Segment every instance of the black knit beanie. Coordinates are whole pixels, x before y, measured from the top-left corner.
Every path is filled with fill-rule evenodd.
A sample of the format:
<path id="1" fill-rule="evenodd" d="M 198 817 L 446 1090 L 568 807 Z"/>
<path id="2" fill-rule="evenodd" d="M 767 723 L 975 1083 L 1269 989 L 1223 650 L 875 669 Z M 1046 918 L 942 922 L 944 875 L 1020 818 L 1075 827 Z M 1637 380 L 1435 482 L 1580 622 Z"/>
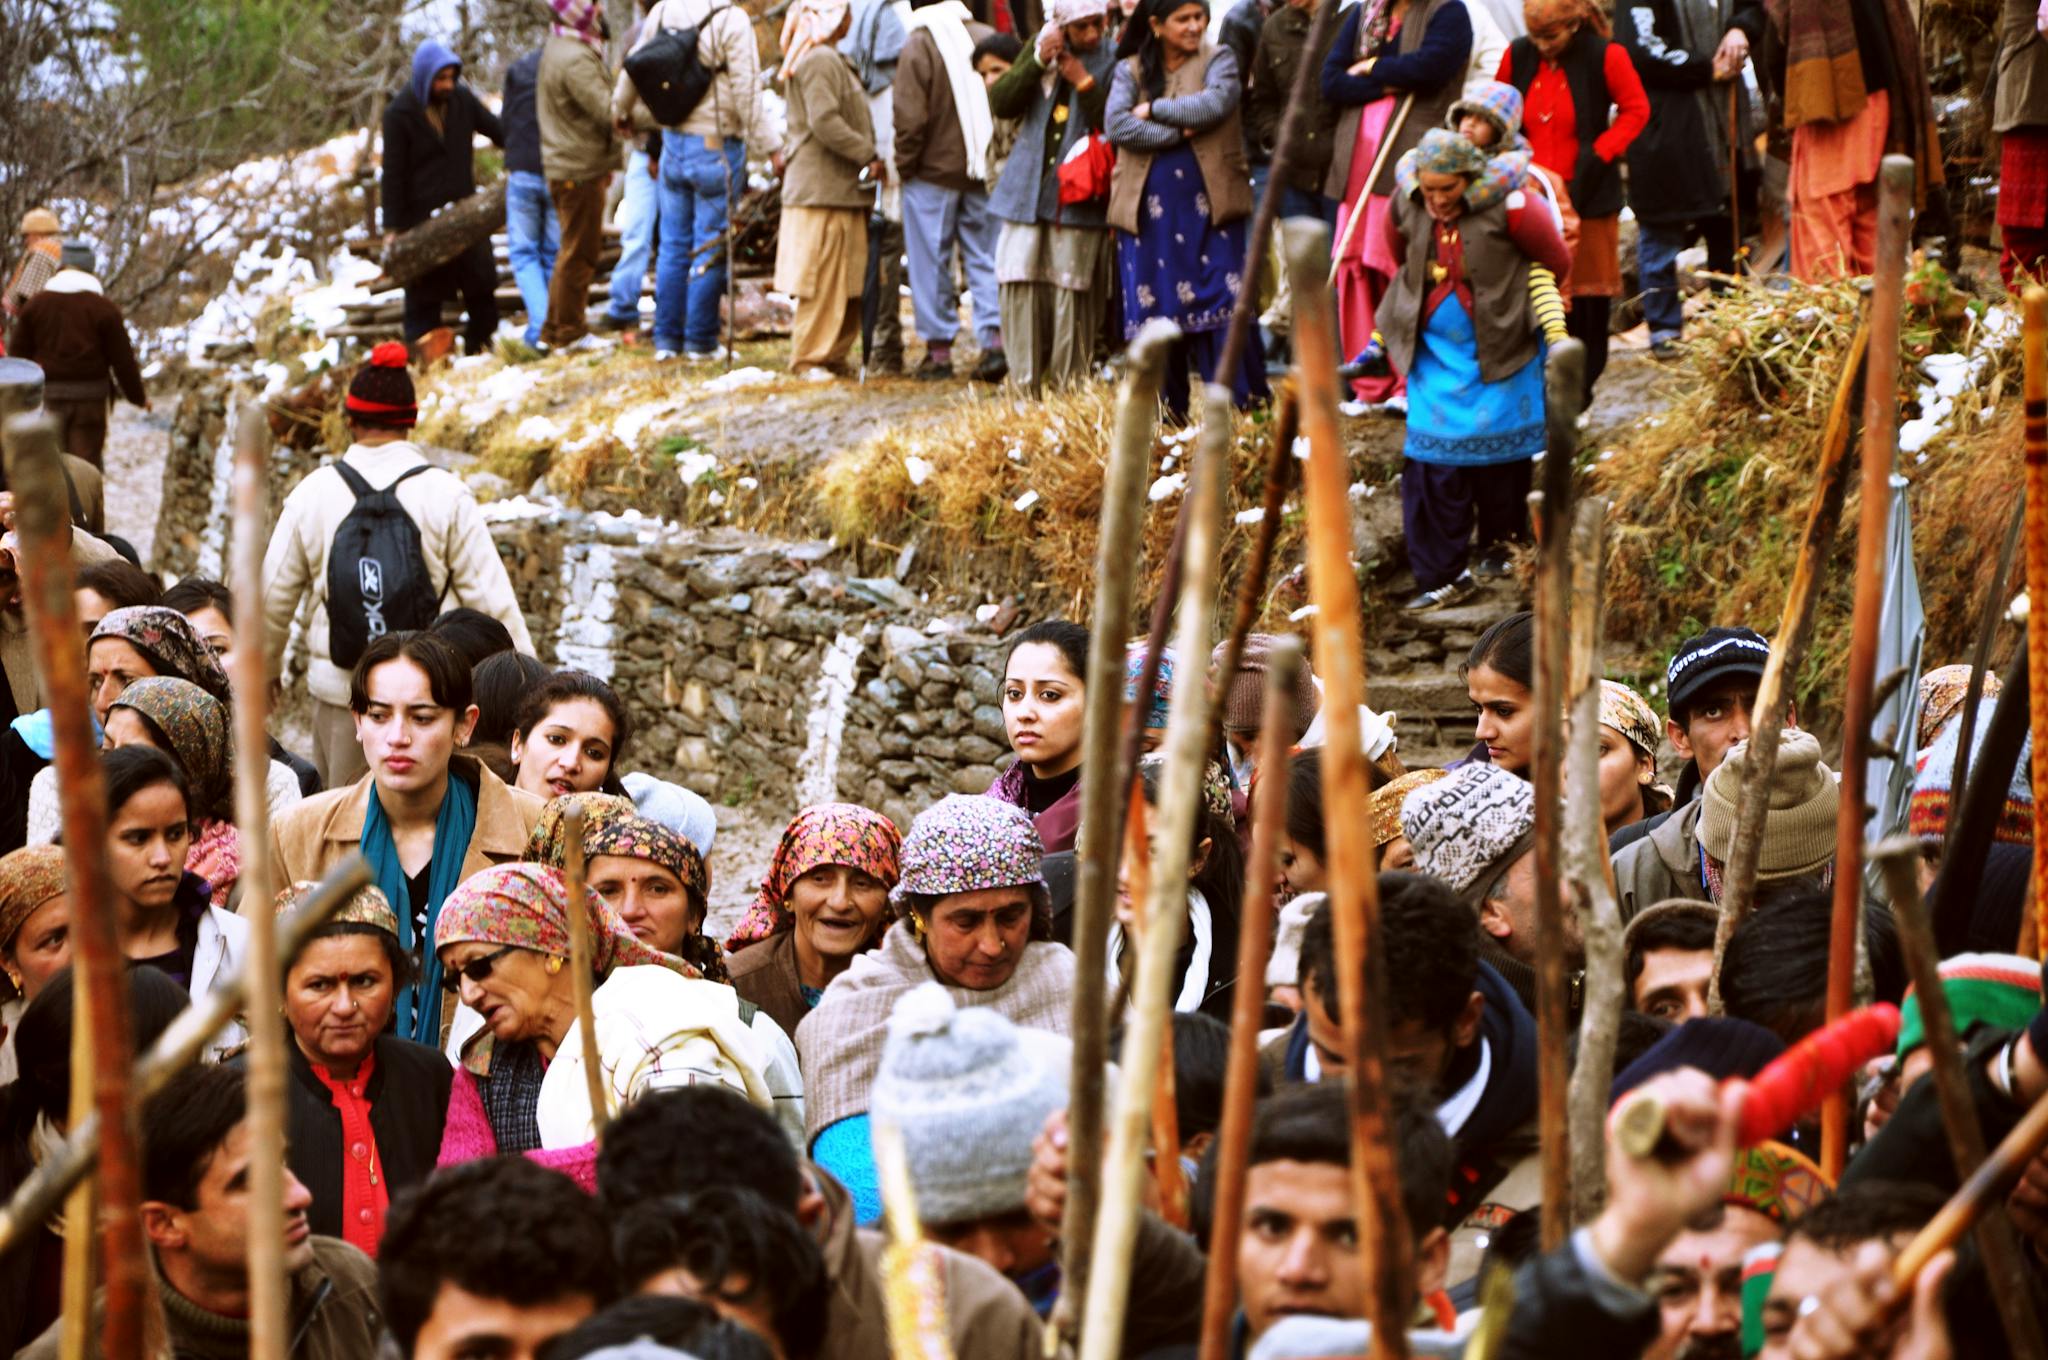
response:
<path id="1" fill-rule="evenodd" d="M 407 366 L 408 355 L 405 345 L 396 341 L 385 341 L 374 348 L 367 363 L 352 377 L 344 403 L 348 419 L 365 426 L 392 429 L 409 429 L 415 426 L 418 418 L 415 389 Z"/>

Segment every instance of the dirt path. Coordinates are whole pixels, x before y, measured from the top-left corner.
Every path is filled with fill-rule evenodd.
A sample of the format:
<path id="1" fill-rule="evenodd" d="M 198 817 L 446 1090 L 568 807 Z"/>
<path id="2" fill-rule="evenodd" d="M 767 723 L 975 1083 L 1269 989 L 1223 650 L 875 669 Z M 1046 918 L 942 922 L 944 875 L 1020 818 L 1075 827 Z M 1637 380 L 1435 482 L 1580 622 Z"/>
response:
<path id="1" fill-rule="evenodd" d="M 116 402 L 111 415 L 104 461 L 106 526 L 109 533 L 129 540 L 143 563 L 151 562 L 162 491 L 162 479 L 171 422 L 168 411 L 145 412 L 124 402 Z"/>

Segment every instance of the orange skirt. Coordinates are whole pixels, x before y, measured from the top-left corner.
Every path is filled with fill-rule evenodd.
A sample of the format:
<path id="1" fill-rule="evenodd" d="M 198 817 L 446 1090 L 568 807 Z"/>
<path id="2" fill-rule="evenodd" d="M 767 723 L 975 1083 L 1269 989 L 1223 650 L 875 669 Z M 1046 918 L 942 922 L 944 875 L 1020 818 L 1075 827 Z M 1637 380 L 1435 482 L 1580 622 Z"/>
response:
<path id="1" fill-rule="evenodd" d="M 1618 215 L 1581 217 L 1578 226 L 1578 238 L 1570 276 L 1570 296 L 1575 297 L 1618 297 L 1622 291 L 1618 244 Z"/>

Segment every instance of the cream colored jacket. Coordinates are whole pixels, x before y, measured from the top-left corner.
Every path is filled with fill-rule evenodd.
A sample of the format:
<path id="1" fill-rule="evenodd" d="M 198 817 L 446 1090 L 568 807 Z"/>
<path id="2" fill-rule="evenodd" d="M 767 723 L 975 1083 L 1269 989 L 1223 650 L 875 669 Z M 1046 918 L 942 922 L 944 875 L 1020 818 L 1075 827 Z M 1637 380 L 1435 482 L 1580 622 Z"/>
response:
<path id="1" fill-rule="evenodd" d="M 303 598 L 310 595 L 314 606 L 305 639 L 309 652 L 308 687 L 315 698 L 340 707 L 349 701 L 349 673 L 331 662 L 326 604 L 328 554 L 334 535 L 355 502 L 346 482 L 330 465 L 309 473 L 287 496 L 266 552 L 263 568 L 267 668 L 271 680 L 278 678 L 291 626 Z M 437 468 L 399 485 L 397 499 L 420 529 L 424 561 L 443 610 L 466 605 L 500 620 L 510 632 L 517 650 L 532 655 L 533 645 L 504 566 L 470 488 L 453 474 Z M 374 488 L 384 488 L 425 459 L 411 442 L 399 441 L 376 446 L 352 445 L 342 457 Z"/>
<path id="2" fill-rule="evenodd" d="M 676 131 L 708 138 L 744 139 L 750 155 L 760 158 L 780 148 L 780 137 L 763 110 L 760 91 L 758 50 L 751 15 L 735 0 L 659 0 L 643 19 L 635 52 L 663 29 L 698 28 L 698 61 L 714 72 L 709 90 Z M 646 112 L 623 65 L 614 83 L 612 106 L 615 120 L 642 121 Z"/>

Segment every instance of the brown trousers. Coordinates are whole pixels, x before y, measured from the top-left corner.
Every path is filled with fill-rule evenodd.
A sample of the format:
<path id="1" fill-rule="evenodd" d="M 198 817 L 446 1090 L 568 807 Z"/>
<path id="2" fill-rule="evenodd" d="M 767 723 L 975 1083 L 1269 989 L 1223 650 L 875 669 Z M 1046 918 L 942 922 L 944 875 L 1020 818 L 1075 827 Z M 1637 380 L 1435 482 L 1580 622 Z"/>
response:
<path id="1" fill-rule="evenodd" d="M 586 179 L 549 181 L 550 192 L 559 219 L 560 243 L 549 291 L 548 316 L 540 338 L 545 345 L 556 346 L 572 343 L 588 333 L 589 292 L 601 258 L 603 213 L 609 176 Z"/>
<path id="2" fill-rule="evenodd" d="M 108 427 L 109 401 L 105 398 L 82 400 L 63 400 L 45 397 L 44 408 L 58 423 L 60 438 L 64 451 L 91 464 L 95 468 L 101 468 Z"/>

